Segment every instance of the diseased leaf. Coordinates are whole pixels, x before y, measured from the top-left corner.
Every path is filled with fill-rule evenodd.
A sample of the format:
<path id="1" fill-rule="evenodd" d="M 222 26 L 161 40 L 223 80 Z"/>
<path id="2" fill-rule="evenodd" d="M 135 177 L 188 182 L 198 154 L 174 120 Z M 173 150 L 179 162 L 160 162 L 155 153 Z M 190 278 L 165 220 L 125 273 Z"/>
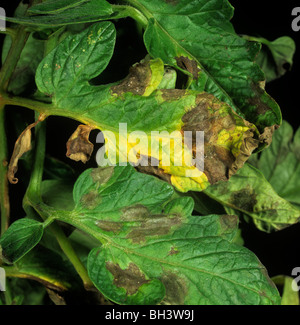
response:
<path id="1" fill-rule="evenodd" d="M 293 129 L 289 123 L 284 120 L 282 125 L 274 134 L 272 143 L 269 148 L 262 152 L 256 161 L 254 157 L 251 161 L 264 175 L 265 177 L 270 183 L 279 196 L 292 203 L 295 207 L 300 208 L 300 193 L 299 189 L 300 169 L 300 156 L 299 152 L 300 146 L 300 127 L 296 132 L 293 139 Z"/>
<path id="2" fill-rule="evenodd" d="M 150 166 L 165 179 L 172 183 L 179 190 L 185 192 L 189 190 L 200 191 L 219 180 L 226 180 L 240 168 L 259 144 L 260 134 L 255 126 L 240 117 L 227 105 L 208 93 L 179 89 L 158 89 L 166 76 L 164 64 L 160 59 L 152 60 L 147 58 L 134 65 L 125 79 L 113 84 L 93 86 L 88 81 L 101 73 L 108 63 L 112 54 L 115 40 L 115 32 L 112 23 L 106 22 L 93 25 L 80 34 L 68 37 L 62 42 L 42 61 L 37 70 L 36 81 L 40 91 L 51 96 L 55 114 L 71 114 L 90 127 L 101 129 L 105 139 L 105 148 L 97 153 L 97 163 L 103 165 L 129 162 L 137 166 Z M 204 146 L 202 145 L 198 131 L 204 132 Z M 205 162 L 203 167 L 203 153 Z"/>
<path id="3" fill-rule="evenodd" d="M 92 132 L 93 127 L 88 126 L 84 125 L 79 125 L 76 130 L 69 139 L 67 143 L 67 151 L 66 156 L 73 160 L 77 161 L 81 161 L 85 163 L 89 160 L 91 155 L 93 151 L 94 145 L 89 141 L 89 137 L 91 130 Z"/>
<path id="4" fill-rule="evenodd" d="M 75 208 L 72 212 L 61 214 L 58 218 L 93 236 L 104 244 L 100 247 L 92 249 L 88 258 L 87 266 L 90 277 L 97 288 L 109 299 L 120 304 L 279 304 L 280 298 L 275 287 L 267 276 L 264 268 L 253 254 L 244 247 L 234 244 L 237 228 L 237 217 L 226 215 L 191 216 L 194 201 L 189 197 L 173 199 L 173 190 L 170 185 L 151 176 L 136 172 L 132 166 L 123 167 L 117 166 L 104 168 L 89 169 L 80 176 L 74 187 Z"/>
<path id="5" fill-rule="evenodd" d="M 18 138 L 15 144 L 8 168 L 7 177 L 10 183 L 15 185 L 18 181 L 18 179 L 14 177 L 16 173 L 18 168 L 18 161 L 24 154 L 30 150 L 31 150 L 31 129 L 37 125 L 37 123 L 38 123 L 44 120 L 46 116 L 42 114 L 41 114 L 36 122 L 33 123 L 28 126 L 21 134 Z"/>
<path id="6" fill-rule="evenodd" d="M 12 263 L 16 262 L 34 247 L 40 241 L 43 234 L 43 224 L 40 222 L 31 219 L 23 218 L 14 222 L 8 229 L 0 238 L 0 246 L 2 250 L 2 255 L 7 262 Z"/>
<path id="7" fill-rule="evenodd" d="M 300 217 L 300 211 L 294 207 L 287 201 L 278 195 L 270 184 L 259 170 L 249 164 L 245 164 L 228 182 L 221 182 L 209 187 L 205 190 L 205 194 L 222 204 L 228 208 L 238 214 L 242 214 L 251 218 L 258 229 L 268 232 L 276 230 L 280 230 L 298 222 Z"/>

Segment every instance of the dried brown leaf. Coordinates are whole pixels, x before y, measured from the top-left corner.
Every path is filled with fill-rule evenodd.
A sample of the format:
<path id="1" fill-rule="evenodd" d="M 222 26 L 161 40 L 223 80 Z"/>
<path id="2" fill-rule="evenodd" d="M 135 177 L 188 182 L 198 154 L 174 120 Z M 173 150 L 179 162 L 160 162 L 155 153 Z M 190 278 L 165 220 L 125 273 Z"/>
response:
<path id="1" fill-rule="evenodd" d="M 18 179 L 14 177 L 18 169 L 18 162 L 21 157 L 27 152 L 32 149 L 31 148 L 31 137 L 32 139 L 31 129 L 35 127 L 39 122 L 43 121 L 46 117 L 44 114 L 41 114 L 36 122 L 33 123 L 26 127 L 26 128 L 21 134 L 18 138 L 15 144 L 13 152 L 8 168 L 7 177 L 10 183 L 14 184 L 18 183 Z"/>
<path id="2" fill-rule="evenodd" d="M 89 137 L 90 133 L 94 128 L 94 127 L 87 125 L 79 125 L 73 134 L 72 134 L 67 143 L 67 151 L 66 156 L 71 159 L 77 161 L 81 161 L 85 163 L 89 160 L 93 151 L 94 145 L 89 141 Z"/>

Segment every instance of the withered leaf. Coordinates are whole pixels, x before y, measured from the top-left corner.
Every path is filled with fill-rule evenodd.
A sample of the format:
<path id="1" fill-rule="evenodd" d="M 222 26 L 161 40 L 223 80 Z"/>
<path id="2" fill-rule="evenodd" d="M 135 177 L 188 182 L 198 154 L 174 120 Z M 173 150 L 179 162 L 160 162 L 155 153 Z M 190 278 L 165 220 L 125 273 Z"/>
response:
<path id="1" fill-rule="evenodd" d="M 196 80 L 198 79 L 198 75 L 200 71 L 196 61 L 194 60 L 189 59 L 188 57 L 181 56 L 175 58 L 177 63 L 178 67 L 182 68 L 182 69 L 187 71 L 193 75 L 193 79 Z"/>
<path id="2" fill-rule="evenodd" d="M 89 137 L 90 133 L 94 128 L 94 127 L 87 125 L 79 125 L 75 131 L 71 136 L 68 141 L 66 145 L 67 147 L 67 151 L 66 156 L 71 159 L 77 161 L 81 161 L 85 163 L 89 160 L 93 151 L 94 145 L 89 141 Z"/>
<path id="3" fill-rule="evenodd" d="M 18 169 L 18 162 L 21 157 L 27 152 L 32 149 L 31 148 L 31 137 L 32 139 L 31 129 L 35 127 L 39 122 L 44 120 L 47 116 L 43 114 L 41 114 L 36 122 L 33 123 L 26 127 L 26 128 L 21 134 L 18 138 L 15 144 L 8 168 L 7 177 L 10 183 L 14 184 L 18 183 L 18 179 L 14 177 Z"/>

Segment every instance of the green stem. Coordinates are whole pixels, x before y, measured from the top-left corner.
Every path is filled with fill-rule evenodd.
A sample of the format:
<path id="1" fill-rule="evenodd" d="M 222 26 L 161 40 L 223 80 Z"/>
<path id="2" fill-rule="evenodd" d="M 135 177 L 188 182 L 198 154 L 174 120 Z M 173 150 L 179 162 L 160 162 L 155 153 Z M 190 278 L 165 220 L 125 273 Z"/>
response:
<path id="1" fill-rule="evenodd" d="M 1 69 L 0 74 L 0 199 L 1 221 L 1 235 L 8 228 L 9 224 L 10 207 L 9 200 L 8 188 L 7 171 L 7 142 L 5 128 L 5 113 L 4 109 L 6 105 L 1 94 L 4 94 L 8 87 L 9 81 L 14 71 L 17 64 L 19 58 L 24 47 L 28 37 L 28 33 L 26 33 L 24 27 L 18 27 L 16 30 L 8 29 L 8 33 L 12 36 L 12 44 L 5 61 Z"/>
<path id="2" fill-rule="evenodd" d="M 15 29 L 11 28 L 8 28 L 8 26 L 5 31 L 0 31 L 0 34 L 5 34 L 10 36 L 13 40 L 17 37 L 17 33 Z"/>
<path id="3" fill-rule="evenodd" d="M 7 164 L 8 166 L 7 158 L 8 154 L 7 151 L 7 147 L 5 127 L 5 116 L 4 105 L 0 106 L 0 200 L 1 222 L 1 234 L 3 234 L 7 229 L 9 225 L 10 208 L 9 195 L 8 181 L 7 176 Z"/>
<path id="4" fill-rule="evenodd" d="M 143 15 L 147 20 L 153 17 L 151 13 L 140 3 L 136 0 L 122 0 L 128 3 L 134 7 L 140 14 L 141 15 Z"/>
<path id="5" fill-rule="evenodd" d="M 135 20 L 138 24 L 142 26 L 142 28 L 146 28 L 148 21 L 146 17 L 138 10 L 135 8 L 131 6 L 125 5 L 112 5 L 113 9 L 116 13 L 116 14 L 117 15 L 112 18 L 117 19 L 128 17 L 130 17 Z"/>
<path id="6" fill-rule="evenodd" d="M 46 130 L 44 122 L 36 124 L 36 137 L 35 160 L 28 188 L 25 195 L 23 203 L 24 209 L 27 210 L 29 205 L 35 209 L 45 222 L 45 226 L 49 226 L 49 228 L 53 233 L 61 248 L 72 264 L 81 278 L 86 289 L 89 289 L 93 287 L 92 283 L 83 264 L 76 254 L 68 239 L 58 224 L 52 223 L 59 213 L 57 210 L 44 204 L 41 197 L 41 185 L 43 172 L 45 152 Z"/>
<path id="7" fill-rule="evenodd" d="M 7 56 L 1 70 L 0 77 L 0 93 L 4 93 L 7 90 L 10 78 L 16 66 L 22 51 L 29 35 L 25 30 L 25 27 L 21 26 L 16 29 L 16 31 L 17 37 L 13 38 L 13 41 Z"/>

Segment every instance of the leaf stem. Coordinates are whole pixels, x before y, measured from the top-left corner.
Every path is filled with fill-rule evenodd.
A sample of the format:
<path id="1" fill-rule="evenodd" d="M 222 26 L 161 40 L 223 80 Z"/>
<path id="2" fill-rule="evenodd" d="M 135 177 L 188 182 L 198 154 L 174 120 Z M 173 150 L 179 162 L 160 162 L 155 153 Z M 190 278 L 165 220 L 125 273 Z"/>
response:
<path id="1" fill-rule="evenodd" d="M 0 200 L 1 222 L 1 234 L 3 234 L 7 229 L 9 225 L 10 208 L 9 195 L 8 181 L 7 176 L 7 164 L 8 166 L 7 157 L 8 153 L 7 152 L 7 142 L 5 128 L 5 116 L 4 105 L 0 105 Z"/>
<path id="2" fill-rule="evenodd" d="M 41 191 L 41 185 L 43 173 L 45 151 L 46 133 L 45 122 L 36 125 L 36 137 L 35 160 L 29 184 L 23 202 L 24 209 L 28 209 L 28 205 L 32 206 L 45 222 L 44 227 L 48 226 L 53 233 L 59 245 L 74 267 L 81 278 L 86 289 L 91 289 L 93 285 L 83 264 L 72 247 L 70 242 L 58 224 L 52 223 L 59 212 L 53 208 L 46 205 L 42 202 Z"/>
<path id="3" fill-rule="evenodd" d="M 0 94 L 5 92 L 7 90 L 10 78 L 16 66 L 22 51 L 26 43 L 27 39 L 29 35 L 30 34 L 25 31 L 25 27 L 21 26 L 17 28 L 15 32 L 17 36 L 13 38 L 13 41 L 4 63 L 1 70 L 0 77 Z"/>
<path id="4" fill-rule="evenodd" d="M 125 5 L 112 5 L 114 11 L 117 12 L 117 15 L 113 17 L 113 19 L 117 19 L 121 18 L 130 17 L 133 19 L 144 28 L 146 28 L 148 21 L 146 17 L 138 10 L 135 8 L 131 6 Z"/>

